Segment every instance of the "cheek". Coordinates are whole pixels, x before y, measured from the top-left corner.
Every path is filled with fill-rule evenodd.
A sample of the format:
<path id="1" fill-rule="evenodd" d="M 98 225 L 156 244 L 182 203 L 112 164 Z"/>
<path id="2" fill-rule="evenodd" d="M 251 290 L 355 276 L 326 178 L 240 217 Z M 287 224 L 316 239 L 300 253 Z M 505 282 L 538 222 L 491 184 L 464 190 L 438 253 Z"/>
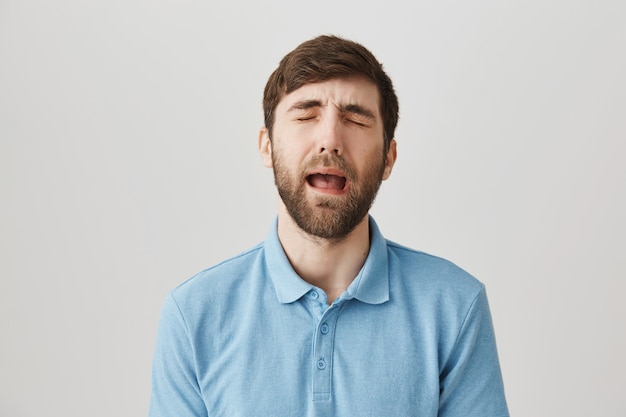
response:
<path id="1" fill-rule="evenodd" d="M 274 158 L 278 157 L 282 161 L 282 165 L 287 168 L 292 169 L 299 169 L 306 160 L 308 156 L 307 150 L 301 146 L 298 146 L 294 143 L 287 146 L 274 147 Z"/>
<path id="2" fill-rule="evenodd" d="M 299 158 L 292 149 L 278 148 L 275 147 L 272 156 L 274 170 L 279 172 L 283 175 L 291 177 L 299 175 L 302 168 L 302 159 Z"/>
<path id="3" fill-rule="evenodd" d="M 370 170 L 374 167 L 378 167 L 382 164 L 384 164 L 385 159 L 383 158 L 384 154 L 382 146 L 378 147 L 362 148 L 353 154 L 353 160 L 356 161 L 356 165 L 362 170 Z"/>

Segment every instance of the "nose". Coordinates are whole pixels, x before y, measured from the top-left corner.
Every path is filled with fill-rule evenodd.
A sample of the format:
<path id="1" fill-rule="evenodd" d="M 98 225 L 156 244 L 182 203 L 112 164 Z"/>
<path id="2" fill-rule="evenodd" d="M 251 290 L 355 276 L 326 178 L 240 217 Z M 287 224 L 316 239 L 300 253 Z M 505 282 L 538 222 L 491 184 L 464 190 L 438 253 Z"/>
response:
<path id="1" fill-rule="evenodd" d="M 318 138 L 318 151 L 320 154 L 327 153 L 334 153 L 340 157 L 343 151 L 342 126 L 339 118 L 335 115 L 328 115 L 319 125 Z"/>

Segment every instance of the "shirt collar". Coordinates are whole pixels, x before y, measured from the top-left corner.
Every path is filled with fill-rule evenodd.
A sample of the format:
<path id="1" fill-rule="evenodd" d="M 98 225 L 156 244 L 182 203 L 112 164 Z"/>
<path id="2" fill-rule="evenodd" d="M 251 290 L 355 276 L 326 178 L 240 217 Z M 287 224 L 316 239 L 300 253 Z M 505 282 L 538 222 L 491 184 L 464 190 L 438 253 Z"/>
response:
<path id="1" fill-rule="evenodd" d="M 389 300 L 389 276 L 387 243 L 371 215 L 369 219 L 370 233 L 370 248 L 368 256 L 362 268 L 341 298 L 346 299 L 354 298 L 369 304 L 380 304 Z M 277 234 L 278 219 L 276 217 L 264 245 L 267 269 L 273 282 L 279 303 L 290 303 L 295 301 L 315 287 L 306 282 L 294 271 L 285 254 Z"/>

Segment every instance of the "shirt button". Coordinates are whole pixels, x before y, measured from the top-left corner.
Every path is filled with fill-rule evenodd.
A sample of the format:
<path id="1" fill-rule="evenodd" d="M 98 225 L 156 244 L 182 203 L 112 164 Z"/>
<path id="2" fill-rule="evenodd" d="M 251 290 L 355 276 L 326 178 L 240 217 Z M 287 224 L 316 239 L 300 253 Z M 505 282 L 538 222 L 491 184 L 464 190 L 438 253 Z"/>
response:
<path id="1" fill-rule="evenodd" d="M 329 330 L 329 326 L 326 324 L 322 324 L 322 326 L 320 328 L 321 333 L 325 335 L 328 334 Z"/>
<path id="2" fill-rule="evenodd" d="M 318 299 L 319 297 L 319 296 L 318 292 L 314 291 L 311 291 L 310 296 L 310 297 L 314 299 Z"/>
<path id="3" fill-rule="evenodd" d="M 316 365 L 319 370 L 324 370 L 326 367 L 326 362 L 322 359 L 321 359 L 317 361 Z"/>

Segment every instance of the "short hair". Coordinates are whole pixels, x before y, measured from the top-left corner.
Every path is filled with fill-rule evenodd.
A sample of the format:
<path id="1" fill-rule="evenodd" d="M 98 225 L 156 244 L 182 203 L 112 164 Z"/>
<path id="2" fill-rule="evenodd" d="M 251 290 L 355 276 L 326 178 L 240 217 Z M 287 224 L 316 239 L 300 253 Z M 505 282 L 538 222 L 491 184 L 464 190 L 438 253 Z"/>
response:
<path id="1" fill-rule="evenodd" d="M 275 117 L 274 112 L 281 99 L 286 95 L 307 84 L 321 82 L 337 78 L 343 78 L 362 75 L 368 78 L 377 86 L 380 97 L 380 111 L 383 121 L 383 132 L 385 152 L 389 147 L 389 143 L 393 138 L 398 119 L 399 105 L 391 80 L 385 72 L 382 65 L 368 49 L 358 43 L 335 36 L 329 35 L 322 35 L 302 43 L 284 57 L 280 62 L 278 67 L 270 76 L 265 87 L 263 101 L 265 127 L 271 135 Z"/>

